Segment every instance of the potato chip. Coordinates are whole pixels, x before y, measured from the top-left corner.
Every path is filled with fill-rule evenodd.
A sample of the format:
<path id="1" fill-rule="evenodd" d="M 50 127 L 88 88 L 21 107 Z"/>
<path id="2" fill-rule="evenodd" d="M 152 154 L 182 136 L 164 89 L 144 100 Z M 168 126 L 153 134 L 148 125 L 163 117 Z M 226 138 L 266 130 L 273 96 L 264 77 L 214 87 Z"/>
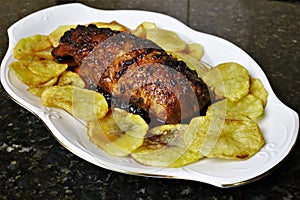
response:
<path id="1" fill-rule="evenodd" d="M 111 21 L 113 22 L 94 22 L 90 24 L 94 24 L 99 28 L 109 28 L 113 30 L 122 31 L 128 31 L 129 29 L 129 28 L 121 24 L 116 21 Z"/>
<path id="2" fill-rule="evenodd" d="M 41 97 L 42 93 L 49 87 L 29 87 L 27 90 L 31 93 L 37 96 Z"/>
<path id="3" fill-rule="evenodd" d="M 21 62 L 27 65 L 31 63 L 31 62 L 40 61 L 41 59 L 41 58 L 35 55 L 25 55 L 27 56 L 23 56 L 18 60 Z"/>
<path id="4" fill-rule="evenodd" d="M 202 57 L 204 53 L 203 46 L 201 44 L 197 43 L 189 43 L 191 44 L 187 44 L 187 46 L 188 54 L 198 60 L 200 60 Z"/>
<path id="5" fill-rule="evenodd" d="M 198 152 L 196 152 L 190 151 L 187 147 L 180 157 L 168 166 L 168 167 L 177 168 L 185 166 L 196 162 L 205 157 Z M 182 136 L 181 142 L 184 143 L 183 137 Z"/>
<path id="6" fill-rule="evenodd" d="M 241 65 L 237 63 L 232 62 L 228 62 L 228 63 L 219 64 L 219 65 L 213 68 L 209 71 L 208 71 L 204 77 L 203 76 L 205 82 L 211 87 L 213 88 L 215 93 L 219 96 L 223 96 L 234 102 L 239 100 L 240 99 L 244 96 L 248 94 L 250 85 L 249 76 L 250 78 L 248 70 Z"/>
<path id="7" fill-rule="evenodd" d="M 265 141 L 258 126 L 254 121 L 248 120 L 226 119 L 224 120 L 224 124 L 221 128 L 220 133 L 214 133 L 219 137 L 211 139 L 210 134 L 208 130 L 211 125 L 216 121 L 211 119 L 208 115 L 204 117 L 198 117 L 193 119 L 190 124 L 186 132 L 184 137 L 185 141 L 189 145 L 191 150 L 197 152 L 202 152 L 202 149 L 205 149 L 207 144 L 211 147 L 209 151 L 205 150 L 206 153 L 205 156 L 211 158 L 222 158 L 238 160 L 246 159 L 251 157 L 261 149 L 265 143 Z M 210 146 L 211 142 L 210 140 L 217 140 L 213 146 Z"/>
<path id="8" fill-rule="evenodd" d="M 130 32 L 138 37 L 146 38 L 146 31 L 147 29 L 156 28 L 156 24 L 151 22 L 144 22 L 142 23 L 135 29 Z"/>
<path id="9" fill-rule="evenodd" d="M 61 37 L 62 37 L 64 33 L 72 28 L 74 28 L 77 26 L 75 25 L 62 25 L 58 27 L 48 35 L 49 40 L 51 43 L 53 47 L 57 47 L 59 45 L 59 41 Z"/>
<path id="10" fill-rule="evenodd" d="M 185 165 L 190 164 L 199 160 L 202 156 L 197 152 L 193 152 L 188 150 L 185 144 L 183 139 L 183 135 L 188 125 L 178 124 L 169 124 L 167 125 L 159 126 L 151 129 L 147 135 L 149 135 L 144 141 L 143 145 L 133 152 L 131 156 L 138 162 L 148 166 L 161 167 L 181 167 Z"/>
<path id="11" fill-rule="evenodd" d="M 28 69 L 33 73 L 39 76 L 43 76 L 53 78 L 51 77 L 56 77 L 58 76 L 65 71 L 68 67 L 68 65 L 66 64 L 61 64 L 51 60 L 43 60 L 39 61 L 33 62 L 28 65 Z"/>
<path id="12" fill-rule="evenodd" d="M 97 92 L 68 85 L 69 86 L 53 86 L 48 88 L 42 93 L 41 100 L 42 104 L 46 106 L 62 108 L 72 114 L 73 116 L 83 120 L 89 121 L 95 118 L 101 118 L 105 116 L 108 111 L 108 105 L 103 95 Z"/>
<path id="13" fill-rule="evenodd" d="M 194 152 L 198 152 L 203 156 L 207 156 L 208 154 L 211 150 L 216 144 L 222 132 L 222 127 L 224 126 L 225 122 L 225 118 L 221 118 L 216 116 L 200 116 L 202 117 L 197 117 L 192 119 L 185 133 L 184 134 L 184 141 L 190 151 Z"/>
<path id="14" fill-rule="evenodd" d="M 26 84 L 30 86 L 33 86 L 40 85 L 50 80 L 52 78 L 48 76 L 42 76 L 34 74 L 28 69 L 26 62 L 16 61 L 14 62 L 12 62 L 9 66 L 10 69 L 14 74 L 17 78 Z"/>
<path id="15" fill-rule="evenodd" d="M 258 98 L 251 94 L 248 94 L 237 102 L 233 102 L 229 100 L 226 99 L 210 105 L 207 111 L 207 115 L 213 116 L 211 115 L 213 115 L 221 117 L 224 116 L 232 116 L 230 117 L 237 116 L 243 116 L 248 118 L 252 120 L 255 120 L 259 118 L 264 112 L 262 101 Z M 224 111 L 225 108 L 225 113 Z"/>
<path id="16" fill-rule="evenodd" d="M 68 71 L 66 71 L 62 73 L 59 78 L 57 85 L 73 85 L 77 87 L 83 88 L 85 87 L 85 83 L 84 82 L 78 74 L 74 72 Z"/>
<path id="17" fill-rule="evenodd" d="M 137 148 L 142 145 L 145 136 L 148 129 L 147 123 L 138 115 L 133 114 L 117 108 L 116 108 L 111 112 L 101 119 L 95 119 L 88 122 L 88 135 L 91 141 L 92 142 L 112 156 L 126 156 L 128 155 Z"/>
<path id="18" fill-rule="evenodd" d="M 25 56 L 30 56 L 34 55 L 35 52 L 37 52 L 45 50 L 51 48 L 51 44 L 49 40 L 48 41 L 48 36 L 36 34 L 36 35 L 31 36 L 26 38 L 23 38 L 19 40 L 14 48 L 13 53 L 14 51 L 14 56 L 16 59 L 20 59 Z"/>
<path id="19" fill-rule="evenodd" d="M 41 51 L 35 52 L 34 55 L 40 58 L 48 60 L 52 60 L 54 59 L 51 53 L 52 49 L 53 48 L 51 48 Z"/>
<path id="20" fill-rule="evenodd" d="M 260 79 L 256 78 L 252 78 L 251 76 L 250 81 L 250 88 L 249 93 L 252 94 L 257 97 L 262 101 L 263 107 L 265 107 L 267 103 L 268 93 L 264 87 Z"/>
<path id="21" fill-rule="evenodd" d="M 52 78 L 46 82 L 42 84 L 36 86 L 39 87 L 47 87 L 55 85 L 57 83 L 58 77 L 54 77 Z"/>
<path id="22" fill-rule="evenodd" d="M 47 88 L 56 84 L 58 79 L 59 78 L 55 77 L 53 78 L 52 78 L 48 81 L 42 84 L 33 86 L 30 86 L 27 90 L 31 93 L 35 95 L 40 97 L 46 88 Z"/>
<path id="23" fill-rule="evenodd" d="M 186 43 L 175 33 L 171 31 L 158 28 L 152 28 L 150 29 L 146 29 L 146 38 L 153 41 L 153 42 L 157 44 L 161 47 L 168 52 L 176 52 L 184 50 L 186 47 Z"/>
<path id="24" fill-rule="evenodd" d="M 245 159 L 249 158 L 259 151 L 264 145 L 265 141 L 262 135 L 259 127 L 256 123 L 252 121 L 236 120 L 226 119 L 224 129 L 223 127 L 222 133 L 216 145 L 212 150 L 206 157 L 213 157 L 233 159 Z"/>
<path id="25" fill-rule="evenodd" d="M 264 111 L 263 105 L 261 100 L 253 95 L 249 94 L 248 94 L 238 101 L 237 102 L 233 102 L 227 101 L 227 106 L 229 111 L 243 116 L 247 117 L 252 120 L 256 120 L 257 119 L 261 116 L 263 115 Z"/>
<path id="26" fill-rule="evenodd" d="M 204 77 L 205 75 L 209 70 L 209 68 L 204 65 L 200 60 L 198 60 L 192 56 L 189 55 L 181 52 L 174 52 L 170 54 L 174 55 L 178 60 L 181 60 L 185 62 L 188 67 L 192 70 L 196 70 L 197 73 L 200 78 Z"/>

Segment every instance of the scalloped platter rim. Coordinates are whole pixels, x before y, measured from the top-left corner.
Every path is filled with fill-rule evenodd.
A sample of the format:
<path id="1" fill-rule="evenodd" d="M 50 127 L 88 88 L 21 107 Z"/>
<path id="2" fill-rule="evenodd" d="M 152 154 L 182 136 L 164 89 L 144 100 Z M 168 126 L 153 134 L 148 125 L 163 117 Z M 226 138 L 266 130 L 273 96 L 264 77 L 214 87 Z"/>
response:
<path id="1" fill-rule="evenodd" d="M 77 3 L 72 3 L 52 7 L 41 10 L 25 17 L 14 24 L 8 29 L 9 45 L 7 52 L 1 64 L 1 82 L 4 88 L 11 98 L 19 104 L 39 117 L 57 140 L 66 148 L 83 159 L 103 168 L 123 173 L 145 176 L 165 178 L 183 179 L 197 181 L 210 184 L 219 187 L 230 187 L 237 186 L 254 181 L 270 173 L 272 169 L 284 160 L 290 152 L 296 141 L 299 128 L 299 118 L 297 113 L 286 106 L 275 95 L 264 73 L 257 63 L 243 50 L 228 41 L 218 37 L 193 30 L 174 18 L 163 14 L 146 11 L 132 10 L 100 10 Z M 114 20 L 134 30 L 141 22 L 148 21 L 156 23 L 159 27 L 176 32 L 186 40 L 201 43 L 206 51 L 202 60 L 212 65 L 224 62 L 238 62 L 247 68 L 252 76 L 260 78 L 269 94 L 264 118 L 258 122 L 266 140 L 266 145 L 255 155 L 246 161 L 235 161 L 216 159 L 205 159 L 194 164 L 178 168 L 158 168 L 145 166 L 137 163 L 132 158 L 121 158 L 111 157 L 91 143 L 88 139 L 84 122 L 79 121 L 61 109 L 51 108 L 42 106 L 39 98 L 29 93 L 26 86 L 10 73 L 8 66 L 13 60 L 13 48 L 19 39 L 35 34 L 48 34 L 61 24 L 84 24 L 98 21 L 109 22 Z"/>

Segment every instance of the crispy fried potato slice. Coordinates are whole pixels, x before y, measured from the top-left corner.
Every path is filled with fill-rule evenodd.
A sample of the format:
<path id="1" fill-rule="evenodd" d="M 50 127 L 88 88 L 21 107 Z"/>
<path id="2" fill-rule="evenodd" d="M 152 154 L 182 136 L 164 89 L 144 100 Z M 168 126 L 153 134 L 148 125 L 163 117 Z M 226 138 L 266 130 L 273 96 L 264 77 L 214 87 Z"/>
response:
<path id="1" fill-rule="evenodd" d="M 265 107 L 267 103 L 268 93 L 264 87 L 260 79 L 256 78 L 252 78 L 251 76 L 250 81 L 250 88 L 249 93 L 252 94 L 257 97 L 262 101 L 263 107 Z"/>
<path id="2" fill-rule="evenodd" d="M 120 157 L 129 155 L 133 151 L 142 145 L 143 141 L 148 129 L 148 124 L 138 115 L 133 114 L 117 108 L 114 108 L 112 112 L 108 113 L 104 118 L 100 119 L 95 119 L 88 122 L 88 135 L 91 141 L 106 152 L 112 156 L 118 156 Z"/>
<path id="3" fill-rule="evenodd" d="M 193 163 L 199 160 L 202 156 L 197 152 L 193 152 L 188 150 L 185 144 L 183 139 L 183 135 L 188 125 L 180 124 L 169 124 L 167 125 L 159 126 L 151 129 L 148 133 L 148 138 L 145 138 L 143 145 L 133 152 L 131 155 L 136 161 L 140 163 L 148 166 L 161 167 L 181 167 L 185 165 Z"/>
<path id="4" fill-rule="evenodd" d="M 43 60 L 39 61 L 33 62 L 28 65 L 28 69 L 33 73 L 39 76 L 43 76 L 52 78 L 53 77 L 57 77 L 65 71 L 68 67 L 68 65 L 66 64 L 57 63 L 57 62 L 50 60 Z"/>
<path id="5" fill-rule="evenodd" d="M 213 116 L 212 115 L 221 117 L 224 116 L 226 117 L 231 116 L 229 117 L 238 116 L 243 116 L 248 118 L 252 120 L 255 120 L 259 118 L 264 112 L 264 110 L 262 102 L 259 98 L 251 94 L 248 94 L 237 102 L 233 102 L 227 99 L 220 101 L 209 106 L 208 110 L 207 111 L 207 115 Z M 224 108 L 225 110 L 225 115 L 224 112 Z"/>
<path id="6" fill-rule="evenodd" d="M 45 50 L 51 48 L 51 44 L 49 40 L 48 41 L 48 36 L 37 34 L 36 35 L 30 36 L 29 37 L 20 39 L 17 43 L 13 50 L 14 56 L 17 59 L 22 59 L 22 57 L 27 56 L 32 56 L 37 52 Z"/>
<path id="7" fill-rule="evenodd" d="M 211 149 L 215 146 L 222 132 L 222 127 L 224 126 L 225 122 L 225 118 L 221 118 L 216 116 L 200 116 L 202 117 L 197 117 L 192 119 L 185 133 L 184 134 L 184 141 L 185 143 L 188 147 L 190 151 L 195 152 L 199 152 L 202 156 L 206 156 L 210 153 Z"/>
<path id="8" fill-rule="evenodd" d="M 42 60 L 43 59 L 35 55 L 28 55 L 24 56 L 17 60 L 19 61 L 27 65 L 28 65 L 33 62 Z"/>
<path id="9" fill-rule="evenodd" d="M 43 105 L 53 107 L 58 107 L 63 109 L 67 111 L 77 118 L 88 121 L 97 118 L 101 118 L 105 116 L 108 111 L 108 105 L 103 95 L 94 91 L 89 90 L 80 88 L 73 86 L 67 85 L 69 86 L 53 86 L 48 88 L 42 93 L 41 97 L 41 101 Z"/>
<path id="10" fill-rule="evenodd" d="M 51 77 L 47 76 L 43 76 L 37 75 L 31 72 L 28 68 L 26 62 L 16 61 L 14 62 L 12 62 L 9 66 L 10 70 L 14 73 L 17 78 L 26 84 L 30 86 L 35 86 L 40 85 L 45 83 L 51 79 Z"/>
<path id="11" fill-rule="evenodd" d="M 156 28 L 156 24 L 151 22 L 145 22 L 141 23 L 138 27 L 135 28 L 137 29 L 132 30 L 131 33 L 139 37 L 146 38 L 146 31 L 147 29 Z"/>
<path id="12" fill-rule="evenodd" d="M 185 62 L 188 67 L 192 70 L 196 70 L 197 73 L 200 78 L 204 77 L 205 75 L 209 70 L 209 68 L 204 65 L 200 60 L 198 60 L 192 56 L 189 55 L 181 52 L 172 52 L 171 54 L 179 60 L 181 60 Z"/>
<path id="13" fill-rule="evenodd" d="M 250 78 L 248 70 L 241 65 L 237 63 L 232 62 L 228 62 L 228 63 L 219 64 L 219 65 L 213 68 L 209 71 L 206 74 L 203 78 L 206 83 L 211 87 L 214 88 L 215 93 L 219 96 L 223 96 L 227 98 L 231 101 L 235 102 L 242 98 L 243 96 L 247 95 L 249 91 L 250 83 L 249 78 Z"/>
<path id="14" fill-rule="evenodd" d="M 37 96 L 41 97 L 41 96 L 45 89 L 47 89 L 47 88 L 56 84 L 58 79 L 57 77 L 54 77 L 52 78 L 48 81 L 42 84 L 33 86 L 30 86 L 27 90 L 31 93 Z"/>
<path id="15" fill-rule="evenodd" d="M 249 120 L 244 120 L 226 119 L 224 128 L 223 128 L 221 136 L 218 141 L 216 145 L 208 155 L 207 157 L 214 157 L 234 159 L 246 159 L 251 157 L 261 149 L 265 143 L 265 141 L 261 133 L 259 126 L 254 122 Z"/>
<path id="16" fill-rule="evenodd" d="M 171 31 L 158 28 L 152 28 L 150 29 L 146 29 L 146 38 L 153 41 L 161 47 L 168 52 L 176 52 L 184 50 L 186 47 L 186 43 L 175 33 Z"/>
<path id="17" fill-rule="evenodd" d="M 99 28 L 109 28 L 113 30 L 122 31 L 128 31 L 129 29 L 129 28 L 121 24 L 116 21 L 111 21 L 113 22 L 95 22 L 91 23 L 94 24 Z"/>
<path id="18" fill-rule="evenodd" d="M 202 153 L 202 149 L 205 149 L 205 156 L 211 158 L 221 158 L 237 160 L 241 160 L 249 158 L 259 151 L 265 143 L 265 141 L 262 135 L 259 127 L 254 121 L 248 120 L 228 119 L 224 119 L 224 123 L 220 130 L 212 134 L 210 133 L 209 128 L 214 124 L 216 119 L 212 120 L 209 116 L 193 118 L 184 136 L 185 142 L 189 145 L 191 150 Z M 211 140 L 215 140 L 213 146 Z M 207 150 L 207 145 L 209 146 L 210 150 Z M 223 119 L 219 119 L 222 121 Z M 217 137 L 213 136 L 216 135 Z"/>
<path id="19" fill-rule="evenodd" d="M 201 44 L 197 43 L 191 43 L 187 44 L 187 46 L 188 54 L 198 60 L 200 60 L 202 57 L 204 53 L 203 46 Z"/>
<path id="20" fill-rule="evenodd" d="M 49 40 L 51 43 L 53 47 L 57 47 L 59 45 L 59 41 L 61 37 L 62 37 L 64 33 L 72 28 L 74 28 L 77 26 L 75 25 L 62 25 L 58 27 L 48 35 Z"/>
<path id="21" fill-rule="evenodd" d="M 42 93 L 49 87 L 29 87 L 27 90 L 31 93 L 37 96 L 41 97 Z"/>
<path id="22" fill-rule="evenodd" d="M 54 77 L 52 78 L 46 82 L 42 84 L 35 86 L 38 87 L 47 87 L 55 85 L 57 83 L 58 77 Z"/>
<path id="23" fill-rule="evenodd" d="M 35 52 L 34 55 L 42 59 L 51 60 L 53 60 L 54 59 L 51 53 L 52 49 L 53 48 L 51 48 L 41 51 Z"/>
<path id="24" fill-rule="evenodd" d="M 66 71 L 62 73 L 59 78 L 58 81 L 57 85 L 73 85 L 77 87 L 83 88 L 85 87 L 85 83 L 84 82 L 78 74 L 74 72 L 68 71 Z"/>

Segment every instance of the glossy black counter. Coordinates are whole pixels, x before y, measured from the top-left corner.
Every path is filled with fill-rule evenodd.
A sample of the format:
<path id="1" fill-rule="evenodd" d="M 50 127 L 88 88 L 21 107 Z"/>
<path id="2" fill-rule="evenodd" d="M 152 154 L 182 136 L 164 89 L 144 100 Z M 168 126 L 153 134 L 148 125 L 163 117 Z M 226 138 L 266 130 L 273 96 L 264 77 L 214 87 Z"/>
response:
<path id="1" fill-rule="evenodd" d="M 237 188 L 222 189 L 202 183 L 190 181 L 149 178 L 123 174 L 106 170 L 91 164 L 75 156 L 59 144 L 36 116 L 27 111 L 11 100 L 0 85 L 0 195 L 0 199 L 143 199 L 283 199 L 300 199 L 300 146 L 298 141 L 294 149 L 283 163 L 274 169 L 272 173 L 257 181 Z M 272 1 L 228 0 L 224 1 L 210 0 L 182 0 L 150 1 L 145 0 L 127 1 L 120 0 L 106 1 L 85 0 L 80 2 L 90 6 L 102 9 L 136 9 L 160 12 L 174 17 L 196 30 L 219 36 L 234 43 L 246 51 L 262 67 L 279 99 L 298 113 L 300 113 L 300 5 L 297 1 L 288 2 Z M 50 6 L 71 2 L 50 0 L 41 1 L 35 0 L 2 0 L 0 10 L 1 27 L 0 32 L 0 58 L 3 58 L 8 46 L 7 29 L 12 24 L 28 14 Z"/>

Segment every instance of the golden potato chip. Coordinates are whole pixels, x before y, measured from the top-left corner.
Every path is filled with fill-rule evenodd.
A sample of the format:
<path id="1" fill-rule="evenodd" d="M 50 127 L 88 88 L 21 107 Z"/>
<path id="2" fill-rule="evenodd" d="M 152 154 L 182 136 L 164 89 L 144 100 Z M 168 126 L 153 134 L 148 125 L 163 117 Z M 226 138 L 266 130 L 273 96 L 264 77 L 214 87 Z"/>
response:
<path id="1" fill-rule="evenodd" d="M 89 121 L 95 118 L 103 118 L 108 111 L 108 105 L 103 95 L 97 92 L 68 85 L 69 86 L 53 86 L 48 88 L 42 93 L 41 100 L 42 104 L 46 106 L 62 108 L 72 114 L 73 116 L 83 120 Z"/>
<path id="2" fill-rule="evenodd" d="M 34 52 L 42 51 L 48 49 L 52 47 L 52 46 L 47 36 L 43 35 L 39 36 L 37 36 L 31 47 Z"/>
<path id="3" fill-rule="evenodd" d="M 109 154 L 113 156 L 126 156 L 128 155 L 137 148 L 142 145 L 143 141 L 148 129 L 147 123 L 138 115 L 133 114 L 117 108 L 114 108 L 112 112 L 108 113 L 104 118 L 100 119 L 95 119 L 88 122 L 88 135 L 91 141 L 92 142 Z"/>
<path id="4" fill-rule="evenodd" d="M 39 87 L 46 87 L 55 85 L 57 83 L 58 77 L 54 77 L 52 78 L 46 82 L 42 84 L 36 86 Z"/>
<path id="5" fill-rule="evenodd" d="M 45 89 L 51 86 L 52 86 L 57 83 L 58 78 L 56 77 L 54 77 L 52 78 L 48 81 L 42 84 L 38 85 L 30 86 L 27 90 L 31 93 L 37 96 L 41 96 Z"/>
<path id="6" fill-rule="evenodd" d="M 233 102 L 227 99 L 220 101 L 209 106 L 208 110 L 207 111 L 207 115 L 211 115 L 210 116 L 214 115 L 220 117 L 229 116 L 233 117 L 234 116 L 243 116 L 248 118 L 252 120 L 255 120 L 263 114 L 264 112 L 262 101 L 258 98 L 251 94 L 248 94 L 237 102 Z M 224 111 L 225 108 L 225 113 Z"/>
<path id="7" fill-rule="evenodd" d="M 53 47 L 57 47 L 59 45 L 59 41 L 61 37 L 62 37 L 64 33 L 72 28 L 74 28 L 77 26 L 75 25 L 62 25 L 58 27 L 48 35 L 49 40 L 51 43 Z"/>
<path id="8" fill-rule="evenodd" d="M 259 127 L 256 123 L 252 121 L 236 120 L 226 119 L 224 129 L 223 127 L 222 133 L 216 145 L 212 150 L 206 157 L 213 157 L 233 159 L 246 159 L 252 156 L 256 153 L 262 148 L 265 143 L 265 141 L 262 135 Z"/>
<path id="9" fill-rule="evenodd" d="M 26 62 L 16 61 L 17 62 L 12 62 L 9 66 L 10 69 L 14 74 L 17 78 L 26 84 L 30 86 L 33 86 L 40 85 L 50 80 L 52 78 L 48 76 L 42 76 L 34 74 L 28 69 Z"/>
<path id="10" fill-rule="evenodd" d="M 158 28 L 152 28 L 150 29 L 146 29 L 146 38 L 153 41 L 153 42 L 157 44 L 161 47 L 168 52 L 176 52 L 184 50 L 186 47 L 186 43 L 175 33 L 171 31 Z"/>
<path id="11" fill-rule="evenodd" d="M 109 28 L 113 30 L 122 31 L 127 31 L 130 29 L 125 26 L 121 24 L 116 21 L 111 21 L 113 22 L 94 22 L 90 24 L 94 24 L 99 28 Z"/>
<path id="12" fill-rule="evenodd" d="M 222 158 L 238 160 L 245 159 L 249 158 L 259 151 L 265 143 L 265 141 L 262 135 L 259 127 L 254 121 L 248 120 L 226 119 L 224 120 L 224 124 L 221 128 L 219 132 L 213 133 L 218 136 L 217 138 L 209 136 L 210 132 L 208 131 L 210 126 L 215 123 L 215 118 L 213 121 L 209 116 L 193 118 L 185 134 L 184 138 L 188 145 L 190 145 L 190 150 L 202 153 L 202 148 L 206 149 L 206 145 L 210 146 L 210 151 L 205 150 L 205 154 L 204 156 L 212 158 Z M 211 140 L 216 140 L 214 145 L 211 147 Z"/>
<path id="13" fill-rule="evenodd" d="M 52 60 L 54 59 L 51 53 L 52 49 L 53 48 L 51 48 L 41 51 L 35 52 L 34 55 L 40 58 L 48 60 Z"/>
<path id="14" fill-rule="evenodd" d="M 147 29 L 156 28 L 156 24 L 151 22 L 144 22 L 142 23 L 135 29 L 131 31 L 131 33 L 139 37 L 146 38 L 146 31 Z"/>
<path id="15" fill-rule="evenodd" d="M 61 64 L 51 60 L 43 60 L 39 61 L 33 62 L 28 65 L 28 69 L 33 73 L 40 76 L 50 77 L 50 78 L 59 76 L 62 73 L 68 68 L 68 65 L 66 64 Z"/>
<path id="16" fill-rule="evenodd" d="M 197 59 L 198 60 L 200 60 L 202 57 L 204 53 L 203 46 L 201 44 L 197 43 L 189 43 L 191 44 L 187 44 L 187 46 L 188 54 L 193 57 Z"/>
<path id="17" fill-rule="evenodd" d="M 35 55 L 27 55 L 23 56 L 17 60 L 27 65 L 31 63 L 31 62 L 40 61 L 41 59 L 41 58 Z"/>
<path id="18" fill-rule="evenodd" d="M 191 151 L 187 148 L 186 148 L 182 155 L 176 160 L 167 167 L 177 168 L 185 166 L 196 162 L 205 157 L 198 152 L 195 152 Z M 184 143 L 183 137 L 182 136 L 181 142 Z M 165 155 L 168 156 L 168 155 L 169 154 Z"/>
<path id="19" fill-rule="evenodd" d="M 265 107 L 267 103 L 268 93 L 264 87 L 260 79 L 256 78 L 252 78 L 251 76 L 250 81 L 250 88 L 249 93 L 252 94 L 260 99 L 261 99 L 262 103 L 263 103 L 263 107 Z"/>
<path id="20" fill-rule="evenodd" d="M 190 164 L 199 160 L 202 156 L 197 152 L 193 152 L 188 150 L 185 144 L 183 139 L 183 135 L 188 125 L 180 124 L 169 124 L 167 125 L 159 126 L 151 129 L 144 140 L 143 145 L 134 151 L 131 155 L 136 161 L 140 163 L 148 166 L 161 167 L 181 167 L 185 165 Z"/>
<path id="21" fill-rule="evenodd" d="M 83 88 L 85 87 L 85 83 L 84 82 L 78 74 L 74 72 L 68 71 L 66 71 L 62 73 L 59 78 L 57 85 L 73 85 L 77 87 Z"/>
<path id="22" fill-rule="evenodd" d="M 31 93 L 37 96 L 41 97 L 42 93 L 49 87 L 29 87 L 27 90 Z"/>
<path id="23" fill-rule="evenodd" d="M 174 55 L 178 60 L 181 60 L 185 62 L 188 67 L 192 70 L 196 70 L 197 73 L 200 78 L 204 77 L 205 75 L 209 70 L 209 68 L 204 65 L 200 60 L 198 60 L 192 56 L 189 55 L 181 52 L 174 52 L 170 54 Z"/>
<path id="24" fill-rule="evenodd" d="M 146 145 L 151 149 L 160 149 L 165 146 L 168 145 L 172 144 L 176 140 L 179 135 L 183 135 L 183 134 L 188 126 L 189 125 L 183 124 L 165 124 L 167 125 L 163 125 L 154 127 L 148 131 L 147 136 L 145 140 L 145 145 Z"/>
<path id="25" fill-rule="evenodd" d="M 51 44 L 49 40 L 48 41 L 48 36 L 36 34 L 36 35 L 31 36 L 26 38 L 23 38 L 19 40 L 14 48 L 13 52 L 16 59 L 20 59 L 25 56 L 29 56 L 34 55 L 35 52 L 42 51 L 51 47 Z"/>
<path id="26" fill-rule="evenodd" d="M 185 133 L 184 134 L 184 141 L 190 151 L 194 152 L 198 152 L 203 156 L 207 156 L 208 154 L 211 150 L 216 144 L 222 132 L 222 127 L 224 126 L 225 122 L 225 118 L 221 118 L 216 116 L 200 116 L 202 117 L 197 117 L 192 119 Z"/>
<path id="27" fill-rule="evenodd" d="M 204 81 L 211 87 L 214 88 L 214 92 L 219 96 L 223 96 L 234 102 L 237 101 L 247 94 L 248 94 L 250 85 L 249 77 L 249 73 L 248 70 L 241 65 L 237 63 L 232 62 L 228 62 L 228 63 L 219 64 L 219 65 L 213 68 L 209 71 L 208 71 L 204 77 Z"/>

